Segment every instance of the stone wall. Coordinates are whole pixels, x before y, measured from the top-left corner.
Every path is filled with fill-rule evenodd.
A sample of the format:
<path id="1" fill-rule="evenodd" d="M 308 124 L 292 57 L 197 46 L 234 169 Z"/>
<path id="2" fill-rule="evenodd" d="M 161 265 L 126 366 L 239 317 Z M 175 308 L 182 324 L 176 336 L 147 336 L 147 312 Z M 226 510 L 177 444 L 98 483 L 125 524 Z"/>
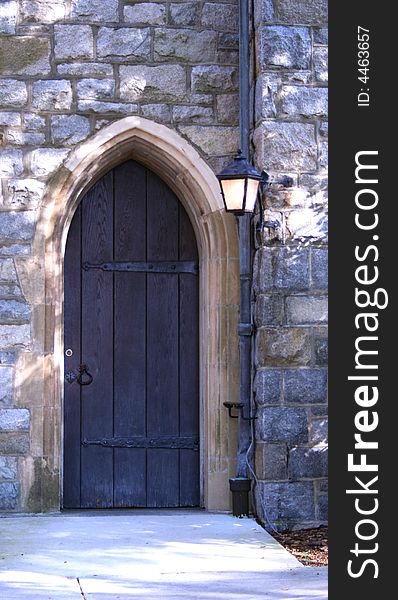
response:
<path id="1" fill-rule="evenodd" d="M 254 141 L 256 166 L 269 172 L 271 184 L 264 195 L 266 220 L 280 223 L 276 229 L 266 229 L 256 250 L 254 270 L 255 318 L 255 361 L 256 371 L 254 389 L 258 418 L 256 422 L 256 470 L 259 481 L 256 492 L 258 512 L 268 527 L 268 520 L 282 529 L 289 526 L 326 522 L 327 516 L 327 278 L 327 37 L 327 1 L 308 0 L 298 3 L 293 0 L 255 0 L 255 122 Z M 283 178 L 291 178 L 286 185 Z"/>
<path id="2" fill-rule="evenodd" d="M 43 466 L 40 436 L 45 435 L 37 424 L 44 409 L 42 398 L 22 400 L 16 379 L 29 371 L 29 354 L 40 346 L 40 341 L 31 337 L 31 317 L 42 310 L 39 285 L 26 281 L 26 263 L 33 261 L 31 244 L 46 183 L 76 146 L 113 121 L 129 115 L 137 115 L 168 125 L 192 143 L 216 171 L 227 162 L 238 146 L 238 22 L 237 1 L 207 2 L 137 2 L 126 0 L 34 0 L 0 2 L 0 382 L 0 509 L 42 509 L 37 473 Z M 34 417 L 31 428 L 29 421 L 34 412 Z M 44 393 L 39 385 L 37 395 Z"/>

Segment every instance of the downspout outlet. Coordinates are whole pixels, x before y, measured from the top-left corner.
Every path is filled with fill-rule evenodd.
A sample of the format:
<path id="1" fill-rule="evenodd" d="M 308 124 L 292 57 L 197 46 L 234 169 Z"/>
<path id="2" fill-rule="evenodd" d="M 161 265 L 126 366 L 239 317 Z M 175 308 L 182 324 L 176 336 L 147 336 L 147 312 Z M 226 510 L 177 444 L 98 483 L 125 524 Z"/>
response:
<path id="1" fill-rule="evenodd" d="M 235 477 L 229 479 L 230 489 L 232 493 L 232 512 L 234 517 L 240 517 L 249 516 L 249 494 L 251 487 L 251 480 L 247 478 L 243 477 Z"/>

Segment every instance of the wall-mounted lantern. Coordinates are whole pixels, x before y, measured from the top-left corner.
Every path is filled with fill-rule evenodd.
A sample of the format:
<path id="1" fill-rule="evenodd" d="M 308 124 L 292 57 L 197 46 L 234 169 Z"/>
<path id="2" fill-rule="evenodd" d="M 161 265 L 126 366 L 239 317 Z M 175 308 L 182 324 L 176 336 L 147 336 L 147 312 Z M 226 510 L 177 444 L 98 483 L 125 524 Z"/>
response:
<path id="1" fill-rule="evenodd" d="M 239 149 L 234 160 L 223 169 L 217 176 L 220 184 L 222 196 L 226 211 L 239 215 L 246 213 L 253 213 L 257 197 L 259 184 L 262 179 L 262 175 L 248 161 Z"/>

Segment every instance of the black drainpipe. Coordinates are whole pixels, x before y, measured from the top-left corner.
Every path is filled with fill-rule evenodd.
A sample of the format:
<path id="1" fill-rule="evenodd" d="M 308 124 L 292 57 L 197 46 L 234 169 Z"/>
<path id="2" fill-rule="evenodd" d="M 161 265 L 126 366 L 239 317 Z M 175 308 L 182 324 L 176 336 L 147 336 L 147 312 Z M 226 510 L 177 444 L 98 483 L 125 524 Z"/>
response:
<path id="1" fill-rule="evenodd" d="M 240 402 L 242 407 L 239 412 L 238 433 L 237 476 L 229 480 L 232 497 L 232 508 L 234 516 L 247 516 L 249 512 L 249 494 L 251 481 L 248 477 L 247 455 L 251 442 L 251 422 L 248 418 L 251 414 L 251 350 L 253 329 L 251 319 L 251 285 L 252 281 L 251 264 L 251 215 L 247 214 L 237 217 L 239 226 L 240 285 L 240 320 L 238 328 L 240 359 Z M 244 156 L 250 161 L 250 61 L 249 38 L 249 0 L 239 0 L 239 84 L 240 106 L 240 147 Z"/>

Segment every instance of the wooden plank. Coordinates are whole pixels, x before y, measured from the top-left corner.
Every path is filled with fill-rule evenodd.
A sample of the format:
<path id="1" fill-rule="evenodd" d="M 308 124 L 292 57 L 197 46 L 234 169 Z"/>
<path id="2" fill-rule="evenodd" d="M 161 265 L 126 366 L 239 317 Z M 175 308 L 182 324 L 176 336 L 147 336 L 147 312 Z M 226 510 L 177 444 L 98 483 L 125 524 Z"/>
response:
<path id="1" fill-rule="evenodd" d="M 88 439 L 113 436 L 113 274 L 93 270 L 83 272 L 82 279 L 82 360 L 87 366 L 94 379 L 91 385 L 82 387 L 82 437 Z M 111 171 L 101 179 L 88 193 L 82 203 L 82 261 L 86 262 L 113 260 L 113 175 Z M 113 506 L 113 450 L 108 448 L 89 446 L 82 449 L 81 474 L 81 506 L 87 508 L 104 508 Z"/>
<path id="2" fill-rule="evenodd" d="M 147 274 L 147 436 L 166 435 L 174 435 L 179 433 L 178 362 L 178 276 L 159 274 Z M 153 173 L 148 172 L 147 187 L 147 260 L 178 260 L 178 200 L 169 188 Z M 156 507 L 179 506 L 179 450 L 163 450 L 147 449 L 147 482 L 148 506 Z"/>
<path id="3" fill-rule="evenodd" d="M 191 450 L 180 450 L 180 470 L 179 474 L 180 486 L 180 498 L 179 507 L 196 507 L 200 505 L 200 470 L 199 453 Z"/>
<path id="4" fill-rule="evenodd" d="M 121 448 L 114 448 L 115 455 L 114 470 L 114 508 L 133 507 L 147 507 L 146 479 L 146 449 L 129 448 L 125 449 Z"/>
<path id="5" fill-rule="evenodd" d="M 199 434 L 199 330 L 198 326 L 199 304 L 199 293 L 198 278 L 191 275 L 180 274 L 179 279 L 179 367 L 180 421 L 180 435 Z M 180 450 L 180 471 L 179 475 L 180 495 L 180 506 L 196 506 L 200 505 L 199 466 L 199 453 L 188 450 Z M 184 260 L 197 260 L 197 247 L 194 232 L 187 214 L 180 203 L 179 234 L 179 259 Z"/>
<path id="6" fill-rule="evenodd" d="M 147 450 L 148 472 L 147 508 L 155 508 L 180 507 L 178 491 L 179 465 L 178 455 L 179 451 L 177 450 L 155 449 Z"/>
<path id="7" fill-rule="evenodd" d="M 64 300 L 65 304 L 64 317 L 64 350 L 72 350 L 73 354 L 69 357 L 65 354 L 64 363 L 64 372 L 75 371 L 79 365 L 80 361 L 81 313 L 81 225 L 81 211 L 79 206 L 74 216 L 69 230 L 66 247 L 64 269 Z M 80 508 L 80 409 L 81 405 L 80 386 L 75 382 L 71 384 L 65 381 L 64 387 L 65 391 L 64 398 L 64 458 L 65 456 L 63 475 L 63 508 Z"/>
<path id="8" fill-rule="evenodd" d="M 140 435 L 145 436 L 146 430 L 146 273 L 117 273 L 115 275 L 114 317 L 115 321 L 114 356 L 114 436 L 125 437 Z M 146 261 L 146 170 L 141 164 L 129 161 L 118 166 L 114 171 L 115 216 L 114 261 Z M 114 449 L 114 498 L 115 506 L 146 506 L 146 451 L 141 449 Z"/>

